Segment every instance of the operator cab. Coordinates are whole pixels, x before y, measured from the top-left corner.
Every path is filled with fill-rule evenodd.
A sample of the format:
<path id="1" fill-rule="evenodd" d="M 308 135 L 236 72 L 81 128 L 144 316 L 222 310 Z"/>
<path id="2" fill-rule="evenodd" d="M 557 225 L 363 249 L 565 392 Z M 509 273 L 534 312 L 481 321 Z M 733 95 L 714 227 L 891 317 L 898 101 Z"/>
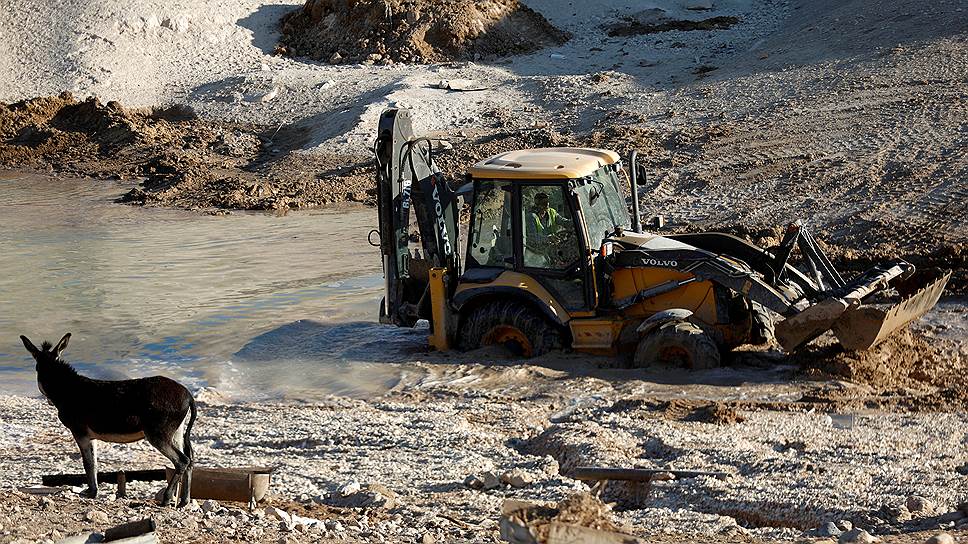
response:
<path id="1" fill-rule="evenodd" d="M 474 185 L 473 209 L 468 237 L 464 281 L 490 282 L 506 271 L 519 272 L 535 278 L 570 312 L 595 309 L 596 299 L 593 260 L 604 240 L 619 228 L 628 229 L 632 222 L 619 186 L 619 178 L 622 168 L 619 156 L 611 151 L 581 148 L 545 148 L 507 152 L 477 163 L 468 171 Z"/>

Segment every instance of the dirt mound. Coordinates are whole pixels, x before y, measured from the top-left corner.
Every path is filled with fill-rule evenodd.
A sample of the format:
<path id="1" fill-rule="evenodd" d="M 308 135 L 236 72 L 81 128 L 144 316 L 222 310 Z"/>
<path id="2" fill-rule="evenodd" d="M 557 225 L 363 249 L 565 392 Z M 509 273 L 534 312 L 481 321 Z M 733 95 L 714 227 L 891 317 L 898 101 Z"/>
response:
<path id="1" fill-rule="evenodd" d="M 568 40 L 568 35 L 554 27 L 542 16 L 515 0 L 307 0 L 303 8 L 286 15 L 282 21 L 282 42 L 277 52 L 293 56 L 304 56 L 333 63 L 375 62 L 389 64 L 398 62 L 421 63 L 486 59 L 531 52 L 550 45 L 559 45 Z"/>
<path id="2" fill-rule="evenodd" d="M 576 467 L 589 465 L 622 466 L 629 459 L 635 458 L 641 453 L 634 437 L 623 431 L 604 427 L 592 422 L 584 422 L 579 424 L 570 423 L 554 425 L 528 441 L 524 446 L 525 452 L 540 456 L 550 455 L 559 463 L 561 474 L 567 474 Z"/>
<path id="3" fill-rule="evenodd" d="M 612 37 L 622 37 L 673 31 L 698 31 L 723 30 L 728 29 L 739 22 L 738 17 L 728 16 L 720 16 L 699 20 L 685 20 L 673 19 L 666 17 L 662 14 L 654 14 L 651 9 L 636 16 L 622 18 L 621 22 L 606 26 L 607 34 Z"/>
<path id="4" fill-rule="evenodd" d="M 81 156 L 88 154 L 102 155 L 110 153 L 127 144 L 133 143 L 137 138 L 132 115 L 115 102 L 103 104 L 92 98 L 80 103 L 68 92 L 55 97 L 43 97 L 11 104 L 0 104 L 0 165 L 10 166 L 35 163 L 42 160 L 61 160 L 70 155 Z"/>
<path id="5" fill-rule="evenodd" d="M 552 523 L 557 523 L 584 527 L 604 531 L 617 531 L 624 529 L 615 523 L 611 508 L 600 499 L 589 493 L 576 493 L 560 501 L 555 507 L 545 506 L 537 506 L 517 513 L 530 528 L 537 542 L 547 542 Z"/>
<path id="6" fill-rule="evenodd" d="M 80 102 L 68 92 L 57 96 L 41 97 L 10 104 L 0 104 L 0 168 L 23 169 L 120 180 L 143 180 L 120 198 L 119 202 L 196 209 L 287 210 L 347 201 L 371 202 L 374 196 L 366 191 L 372 186 L 367 157 L 317 156 L 309 158 L 286 152 L 292 150 L 278 141 L 279 127 L 270 128 L 245 124 L 210 122 L 198 118 L 190 108 L 178 105 L 163 108 L 129 109 L 116 102 L 102 103 L 94 96 Z M 320 172 L 319 176 L 306 178 L 306 172 Z"/>
<path id="7" fill-rule="evenodd" d="M 880 344 L 864 352 L 845 351 L 838 345 L 816 347 L 799 352 L 793 356 L 808 377 L 824 380 L 833 379 L 845 379 L 868 388 L 849 388 L 830 391 L 824 390 L 806 396 L 798 402 L 827 404 L 840 407 L 848 406 L 911 411 L 959 411 L 968 406 L 968 386 L 964 382 L 964 376 L 968 369 L 962 357 L 951 353 L 941 342 L 905 329 L 893 335 Z"/>
<path id="8" fill-rule="evenodd" d="M 735 407 L 723 402 L 686 399 L 659 400 L 654 399 L 621 399 L 613 404 L 609 409 L 610 412 L 625 412 L 641 410 L 675 421 L 711 423 L 721 425 L 735 424 L 746 420 L 737 411 Z"/>
<path id="9" fill-rule="evenodd" d="M 904 330 L 890 336 L 887 340 L 866 351 L 847 351 L 838 345 L 827 346 L 802 351 L 793 356 L 808 373 L 847 379 L 854 382 L 883 387 L 924 383 L 934 385 L 946 385 L 950 376 L 958 372 L 962 366 L 961 362 L 950 358 L 931 340 L 909 330 Z"/>

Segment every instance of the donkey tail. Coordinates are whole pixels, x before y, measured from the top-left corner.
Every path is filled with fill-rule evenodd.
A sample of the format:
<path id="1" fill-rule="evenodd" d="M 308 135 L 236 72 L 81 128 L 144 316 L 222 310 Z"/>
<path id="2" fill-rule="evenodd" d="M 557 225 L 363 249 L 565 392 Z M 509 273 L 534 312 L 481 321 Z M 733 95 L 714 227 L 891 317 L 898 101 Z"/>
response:
<path id="1" fill-rule="evenodd" d="M 189 398 L 190 418 L 186 426 L 183 438 L 184 452 L 191 461 L 195 461 L 190 439 L 190 436 L 193 425 L 197 417 L 197 413 L 196 402 L 194 398 L 190 396 Z"/>

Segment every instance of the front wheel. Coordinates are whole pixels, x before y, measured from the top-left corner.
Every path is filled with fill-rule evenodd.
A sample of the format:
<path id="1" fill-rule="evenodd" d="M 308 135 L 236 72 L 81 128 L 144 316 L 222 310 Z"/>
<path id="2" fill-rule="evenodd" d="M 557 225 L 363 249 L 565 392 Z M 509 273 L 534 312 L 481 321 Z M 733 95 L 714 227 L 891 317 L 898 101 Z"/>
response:
<path id="1" fill-rule="evenodd" d="M 685 321 L 670 321 L 645 334 L 638 343 L 633 359 L 634 366 L 640 368 L 658 365 L 667 365 L 680 366 L 695 370 L 719 367 L 721 363 L 720 351 L 714 340 L 695 324 Z"/>
<path id="2" fill-rule="evenodd" d="M 513 353 L 525 357 L 539 356 L 551 350 L 562 347 L 562 337 L 560 329 L 526 304 L 515 301 L 500 301 L 487 303 L 471 311 L 464 321 L 459 334 L 459 347 L 463 350 L 471 350 L 490 345 L 503 345 Z"/>

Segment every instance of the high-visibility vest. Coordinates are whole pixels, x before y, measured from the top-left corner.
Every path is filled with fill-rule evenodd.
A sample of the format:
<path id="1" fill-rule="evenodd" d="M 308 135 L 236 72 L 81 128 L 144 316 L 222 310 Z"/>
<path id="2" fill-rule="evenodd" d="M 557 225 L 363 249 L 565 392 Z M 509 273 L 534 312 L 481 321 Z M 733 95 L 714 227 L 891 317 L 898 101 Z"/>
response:
<path id="1" fill-rule="evenodd" d="M 559 213 L 553 208 L 549 207 L 548 210 L 547 225 L 543 224 L 537 212 L 532 213 L 534 224 L 537 232 L 541 234 L 546 235 L 553 233 L 558 223 Z"/>

